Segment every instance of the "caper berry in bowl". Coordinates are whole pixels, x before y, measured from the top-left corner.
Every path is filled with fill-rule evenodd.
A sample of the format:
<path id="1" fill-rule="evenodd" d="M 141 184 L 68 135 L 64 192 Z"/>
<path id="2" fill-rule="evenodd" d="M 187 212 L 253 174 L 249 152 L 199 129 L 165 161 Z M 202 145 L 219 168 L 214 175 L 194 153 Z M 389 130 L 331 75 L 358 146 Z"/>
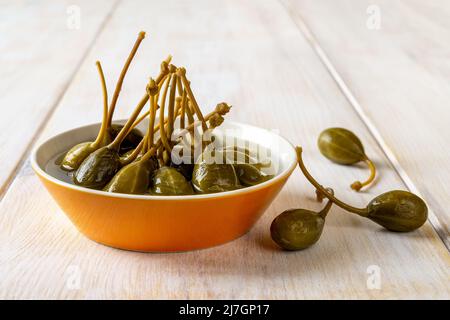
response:
<path id="1" fill-rule="evenodd" d="M 64 132 L 45 141 L 34 150 L 31 157 L 32 167 L 50 193 L 78 230 L 93 240 L 109 246 L 136 251 L 182 251 L 209 247 L 235 239 L 248 231 L 271 203 L 294 169 L 296 162 L 295 150 L 289 142 L 269 131 L 243 124 L 223 120 L 232 108 L 226 102 L 219 103 L 210 113 L 204 113 L 195 96 L 185 68 L 175 66 L 170 55 L 161 63 L 159 75 L 149 79 L 141 98 L 127 120 L 112 121 L 127 71 L 146 33 L 140 32 L 118 78 L 110 101 L 104 74 L 100 61 L 96 62 L 102 96 L 102 122 L 77 128 Z M 270 161 L 260 161 L 262 150 L 269 151 Z M 229 141 L 240 142 L 237 146 Z M 216 159 L 213 154 L 223 156 Z"/>
<path id="2" fill-rule="evenodd" d="M 156 252 L 167 252 L 191 250 L 210 247 L 231 241 L 248 232 L 275 198 L 297 165 L 295 150 L 289 142 L 280 136 L 265 129 L 226 120 L 221 127 L 221 132 L 232 132 L 235 137 L 265 148 L 270 151 L 272 164 L 275 169 L 273 177 L 259 184 L 247 187 L 241 187 L 227 191 L 211 193 L 198 193 L 193 190 L 194 194 L 176 195 L 158 195 L 158 193 L 138 194 L 110 192 L 88 188 L 71 183 L 67 172 L 60 170 L 55 161 L 74 144 L 91 139 L 95 136 L 100 124 L 94 124 L 70 130 L 53 137 L 44 142 L 33 152 L 31 160 L 33 168 L 44 185 L 78 230 L 92 240 L 113 247 L 137 251 Z M 137 129 L 144 130 L 147 124 L 144 120 Z"/>

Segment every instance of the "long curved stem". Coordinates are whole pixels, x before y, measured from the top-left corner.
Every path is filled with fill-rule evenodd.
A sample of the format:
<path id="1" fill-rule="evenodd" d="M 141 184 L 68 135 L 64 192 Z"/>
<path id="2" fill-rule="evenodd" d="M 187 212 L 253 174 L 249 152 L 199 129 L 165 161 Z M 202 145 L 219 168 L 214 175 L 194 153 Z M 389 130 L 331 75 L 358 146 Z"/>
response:
<path id="1" fill-rule="evenodd" d="M 159 166 L 163 166 L 165 165 L 164 158 L 163 153 L 164 155 L 164 150 L 165 150 L 163 145 L 161 144 L 157 151 L 156 155 L 159 163 Z"/>
<path id="2" fill-rule="evenodd" d="M 333 202 L 332 200 L 328 200 L 327 204 L 326 204 L 322 210 L 318 212 L 319 216 L 325 219 L 329 211 L 332 206 Z M 326 189 L 330 194 L 334 195 L 334 191 L 330 188 L 326 188 Z"/>
<path id="3" fill-rule="evenodd" d="M 100 61 L 96 61 L 96 64 L 100 78 L 102 87 L 103 99 L 103 115 L 101 127 L 99 131 L 98 135 L 96 139 L 91 145 L 92 147 L 97 148 L 104 139 L 105 135 L 106 135 L 108 126 L 107 127 L 108 107 L 108 98 L 105 78 L 104 75 L 101 65 Z"/>
<path id="4" fill-rule="evenodd" d="M 164 151 L 161 138 L 159 138 L 157 142 L 151 147 L 148 147 L 148 149 L 145 153 L 140 160 L 145 161 L 149 160 L 150 158 L 156 154 L 158 150 Z M 154 129 L 154 132 L 157 132 L 160 128 L 160 124 L 157 124 Z M 176 112 L 176 116 L 178 116 L 180 114 L 180 110 L 177 110 Z M 164 125 L 164 127 L 167 127 L 167 120 L 165 120 Z M 162 158 L 162 153 L 161 155 L 161 160 Z"/>
<path id="5" fill-rule="evenodd" d="M 188 125 L 190 125 L 194 123 L 195 123 L 195 119 L 192 112 L 191 108 L 189 106 L 190 102 L 189 104 L 189 100 L 187 97 L 186 108 L 185 108 L 187 119 L 188 117 Z"/>
<path id="6" fill-rule="evenodd" d="M 351 188 L 356 191 L 360 191 L 361 188 L 370 184 L 375 178 L 376 174 L 376 170 L 375 166 L 371 160 L 366 157 L 364 160 L 368 166 L 370 170 L 370 174 L 369 178 L 365 181 L 364 182 L 356 181 L 355 182 L 351 184 Z"/>
<path id="7" fill-rule="evenodd" d="M 160 88 L 164 82 L 168 75 L 169 77 L 168 64 L 172 58 L 169 54 L 169 56 L 166 60 L 165 59 L 161 65 L 161 70 L 159 75 L 158 76 L 156 82 Z M 144 105 L 148 102 L 149 96 L 147 92 L 146 92 L 139 102 L 139 105 Z M 162 66 L 166 66 L 165 68 Z M 136 123 L 138 121 L 137 119 Z"/>
<path id="8" fill-rule="evenodd" d="M 170 140 L 173 132 L 174 124 L 175 103 L 175 98 L 177 83 L 177 78 L 178 78 L 176 74 L 173 74 L 173 76 L 171 80 L 171 88 L 169 97 L 168 114 L 168 124 L 167 135 Z"/>
<path id="9" fill-rule="evenodd" d="M 184 91 L 186 90 L 183 88 L 182 81 L 179 75 L 177 78 L 177 84 L 178 96 L 182 96 Z M 178 68 L 175 69 L 178 70 Z"/>
<path id="10" fill-rule="evenodd" d="M 171 148 L 168 142 L 166 132 L 164 125 L 165 117 L 165 103 L 169 85 L 171 81 L 171 79 L 173 75 L 171 74 L 166 81 L 166 82 L 161 99 L 160 112 L 159 116 L 160 126 L 160 135 L 162 142 L 163 146 L 169 151 L 171 151 Z"/>
<path id="11" fill-rule="evenodd" d="M 123 165 L 130 163 L 136 159 L 138 155 L 142 153 L 145 155 L 150 152 L 150 154 L 144 159 L 147 159 L 153 155 L 156 150 L 153 153 L 151 150 L 154 146 L 158 147 L 155 149 L 157 149 L 162 146 L 160 138 L 155 145 L 153 142 L 152 146 L 149 146 L 149 135 L 152 131 L 149 131 L 144 137 L 130 156 L 125 159 L 125 161 L 123 161 Z M 159 130 L 159 124 L 158 124 L 153 128 L 153 134 Z M 176 115 L 178 116 L 180 114 L 180 110 L 176 109 Z M 167 120 L 166 120 L 164 125 L 166 126 L 167 124 Z"/>
<path id="12" fill-rule="evenodd" d="M 164 81 L 169 74 L 168 73 L 168 64 L 173 56 L 170 56 L 169 54 L 168 58 L 166 58 L 161 65 L 161 71 L 157 78 L 156 83 L 161 87 Z M 138 124 L 147 116 L 148 116 L 148 112 L 146 112 L 146 113 L 137 119 L 127 134 L 128 135 L 133 128 Z M 139 106 L 143 106 L 148 102 L 149 96 L 146 91 L 144 96 L 140 99 Z M 162 67 L 166 64 L 166 68 Z M 157 105 L 157 109 L 159 108 Z"/>
<path id="13" fill-rule="evenodd" d="M 150 116 L 148 132 L 148 146 L 150 149 L 153 145 L 154 141 L 154 128 L 156 113 L 157 108 L 156 104 L 156 96 L 159 92 L 159 88 L 156 83 L 156 82 L 151 79 L 150 82 L 149 86 L 147 87 L 147 91 L 149 95 L 150 99 Z"/>
<path id="14" fill-rule="evenodd" d="M 161 140 L 159 139 L 155 145 L 151 148 L 149 148 L 145 154 L 144 154 L 140 160 L 141 161 L 148 161 L 151 157 L 155 155 L 161 145 Z"/>
<path id="15" fill-rule="evenodd" d="M 318 211 L 319 216 L 323 218 L 324 219 L 325 219 L 329 211 L 333 204 L 333 201 L 332 200 L 328 200 L 327 204 L 324 207 L 319 213 Z"/>
<path id="16" fill-rule="evenodd" d="M 137 39 L 127 59 L 119 77 L 113 96 L 110 107 L 109 106 L 108 119 L 108 129 L 111 125 L 113 116 L 116 105 L 122 86 L 125 76 L 130 64 L 136 53 L 140 44 L 145 37 L 145 32 L 141 31 L 139 34 Z"/>
<path id="17" fill-rule="evenodd" d="M 124 166 L 129 164 L 135 160 L 141 152 L 144 147 L 145 147 L 145 143 L 147 135 L 145 135 L 138 145 L 129 156 L 124 159 L 121 159 L 121 165 Z"/>
<path id="18" fill-rule="evenodd" d="M 192 102 L 195 112 L 198 118 L 202 123 L 202 127 L 205 132 L 208 129 L 205 118 L 204 118 L 199 106 L 192 91 L 190 87 L 190 82 L 187 80 L 186 75 L 186 70 L 183 68 L 179 68 L 177 71 L 178 76 L 180 77 L 182 81 L 187 93 L 189 97 Z"/>
<path id="19" fill-rule="evenodd" d="M 193 127 L 195 128 L 191 131 L 189 131 L 190 136 L 191 148 L 191 153 L 193 156 L 195 152 L 194 152 L 196 147 L 199 142 L 198 140 L 201 135 L 199 132 L 197 127 Z M 188 97 L 186 107 L 185 109 L 188 120 L 188 126 L 193 125 L 195 125 L 195 120 L 191 107 L 191 103 L 189 99 Z"/>
<path id="20" fill-rule="evenodd" d="M 148 149 L 148 139 L 145 139 L 144 142 L 143 149 L 142 147 L 141 153 L 142 155 L 146 153 Z"/>
<path id="21" fill-rule="evenodd" d="M 195 120 L 188 104 L 189 103 L 189 99 L 187 95 L 187 92 L 185 88 L 183 88 L 182 81 L 180 77 L 179 76 L 177 80 L 178 82 L 178 87 L 180 91 L 182 88 L 182 92 L 181 97 L 182 97 L 181 108 L 182 111 L 180 121 L 180 129 L 184 129 L 185 127 L 185 116 L 189 117 L 188 118 L 188 125 L 192 124 Z M 194 143 L 195 138 L 194 140 L 195 135 L 194 132 L 191 132 L 192 150 L 194 147 L 193 143 Z M 196 129 L 193 131 L 197 131 Z"/>
<path id="22" fill-rule="evenodd" d="M 171 62 L 172 58 L 172 57 L 170 54 L 161 64 L 161 68 L 160 73 L 156 79 L 155 81 L 158 85 L 162 82 L 165 77 L 169 72 L 169 63 Z"/>
<path id="23" fill-rule="evenodd" d="M 109 144 L 109 147 L 118 150 L 122 142 L 127 135 L 130 129 L 133 125 L 139 114 L 145 105 L 147 100 L 148 99 L 142 99 L 138 104 L 138 105 L 135 109 L 130 117 L 124 126 L 113 141 Z M 146 97 L 148 97 L 147 94 Z"/>
<path id="24" fill-rule="evenodd" d="M 160 123 L 158 123 L 154 128 L 154 133 L 158 132 L 160 128 Z M 168 121 L 166 118 L 164 121 L 164 125 L 167 125 Z M 176 114 L 177 116 L 180 115 L 179 110 Z"/>
<path id="25" fill-rule="evenodd" d="M 180 124 L 180 128 L 183 129 L 185 128 L 185 116 L 186 98 L 186 94 L 185 90 L 183 90 L 181 98 L 181 106 L 180 110 L 181 110 Z"/>
<path id="26" fill-rule="evenodd" d="M 135 149 L 121 164 L 124 165 L 128 164 L 135 160 L 139 154 L 143 153 L 145 155 L 151 150 L 154 145 L 153 138 L 150 141 L 150 135 L 152 135 L 159 130 L 160 124 L 158 124 L 153 128 L 154 122 L 153 120 L 153 124 L 151 124 L 148 131 L 144 137 Z M 152 89 L 148 88 L 149 94 L 151 101 L 155 101 L 155 95 L 151 94 Z M 159 139 L 156 145 L 161 147 L 161 139 Z M 180 115 L 179 114 L 179 110 L 177 108 L 176 112 L 176 116 Z M 153 154 L 150 152 L 150 155 L 145 158 L 148 159 Z M 164 125 L 167 126 L 167 120 L 165 120 Z M 154 115 L 150 120 L 152 123 L 151 119 L 155 119 Z M 156 107 L 155 110 L 156 113 Z M 151 146 L 150 144 L 151 141 Z"/>
<path id="27" fill-rule="evenodd" d="M 367 217 L 368 213 L 366 208 L 357 208 L 349 205 L 345 203 L 338 199 L 326 189 L 316 181 L 308 171 L 305 166 L 303 162 L 302 155 L 302 148 L 298 146 L 296 149 L 298 163 L 300 168 L 304 175 L 310 183 L 326 197 L 334 203 L 340 207 L 350 212 L 352 212 L 364 217 Z"/>
<path id="28" fill-rule="evenodd" d="M 150 112 L 148 111 L 146 112 L 135 120 L 135 121 L 128 131 L 127 134 L 127 135 L 131 133 L 131 131 L 137 127 L 148 115 L 149 117 Z"/>

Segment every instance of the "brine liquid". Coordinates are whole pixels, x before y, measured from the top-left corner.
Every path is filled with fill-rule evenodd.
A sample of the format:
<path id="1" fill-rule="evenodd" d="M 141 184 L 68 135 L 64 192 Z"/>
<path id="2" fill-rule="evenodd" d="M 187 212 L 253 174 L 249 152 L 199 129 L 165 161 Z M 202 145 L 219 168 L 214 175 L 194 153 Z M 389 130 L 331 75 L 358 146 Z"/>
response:
<path id="1" fill-rule="evenodd" d="M 45 171 L 53 177 L 59 180 L 69 183 L 73 184 L 73 182 L 72 178 L 73 172 L 68 172 L 64 170 L 61 169 L 60 165 L 66 153 L 67 152 L 63 152 L 60 154 L 58 154 L 52 158 L 48 161 L 45 167 Z"/>

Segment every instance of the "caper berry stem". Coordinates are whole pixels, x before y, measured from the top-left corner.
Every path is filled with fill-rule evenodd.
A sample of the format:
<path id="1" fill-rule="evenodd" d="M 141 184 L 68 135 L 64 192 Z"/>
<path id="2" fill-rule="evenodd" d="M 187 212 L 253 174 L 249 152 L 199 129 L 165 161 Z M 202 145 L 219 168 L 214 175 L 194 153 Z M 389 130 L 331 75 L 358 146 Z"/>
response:
<path id="1" fill-rule="evenodd" d="M 196 113 L 194 109 L 194 107 L 188 96 L 188 93 L 186 88 L 184 88 L 182 93 L 186 95 L 185 99 L 185 103 L 184 107 L 186 114 L 188 117 L 189 124 L 191 124 L 196 121 L 195 120 L 193 115 Z M 194 128 L 194 130 L 190 132 L 192 144 L 191 143 L 192 151 L 193 151 L 196 143 L 195 138 L 195 136 L 200 136 L 195 134 L 196 132 L 197 134 L 197 128 Z M 178 84 L 181 89 L 182 86 L 182 81 L 180 75 L 178 78 L 179 83 Z M 190 81 L 187 81 L 189 87 L 190 89 Z M 205 126 L 202 127 L 205 128 Z"/>
<path id="2" fill-rule="evenodd" d="M 180 76 L 177 76 L 177 83 L 178 95 L 181 96 L 184 94 L 182 93 L 186 90 L 183 87 L 182 81 Z M 180 68 L 176 68 L 177 71 Z"/>
<path id="3" fill-rule="evenodd" d="M 206 121 L 201 111 L 193 93 L 190 87 L 190 83 L 186 77 L 186 69 L 184 68 L 179 68 L 177 71 L 178 76 L 180 77 L 182 81 L 188 95 L 193 105 L 194 109 L 195 112 L 198 118 L 202 123 L 202 127 L 205 132 L 207 129 Z"/>
<path id="4" fill-rule="evenodd" d="M 147 160 L 152 156 L 156 154 L 159 150 L 163 151 L 164 150 L 162 142 L 162 138 L 159 138 L 157 142 L 153 145 L 153 147 L 149 149 L 146 153 L 141 159 L 140 161 L 143 160 Z M 218 117 L 222 117 L 226 112 L 220 108 L 216 108 L 216 110 L 212 112 L 205 116 L 205 121 L 213 120 L 217 118 Z M 193 131 L 195 128 L 196 123 L 194 122 L 188 126 L 180 132 L 180 136 L 184 135 L 189 132 Z M 158 155 L 159 157 L 159 152 Z M 162 157 L 162 152 L 161 155 Z"/>
<path id="5" fill-rule="evenodd" d="M 150 79 L 149 85 L 147 87 L 147 92 L 149 96 L 150 104 L 150 116 L 148 132 L 148 146 L 150 149 L 153 145 L 154 139 L 154 128 L 157 105 L 157 104 L 155 100 L 156 96 L 159 92 L 159 88 L 156 83 L 153 79 Z"/>
<path id="6" fill-rule="evenodd" d="M 156 80 L 155 81 L 159 87 L 160 89 L 169 73 L 168 64 L 169 64 L 172 58 L 173 57 L 169 55 L 167 59 L 162 62 L 161 67 L 161 71 Z M 144 105 L 148 102 L 149 96 L 147 91 L 141 99 L 138 105 L 141 106 L 146 106 Z M 148 112 L 147 112 L 143 115 L 137 120 L 135 122 L 127 134 L 139 123 L 148 115 Z M 159 91 L 156 97 L 156 102 L 158 99 L 157 100 L 159 93 Z M 159 106 L 157 106 L 158 110 Z"/>
<path id="7" fill-rule="evenodd" d="M 172 57 L 170 54 L 161 64 L 161 68 L 160 73 L 156 79 L 155 82 L 159 85 L 169 72 L 169 70 L 168 66 L 172 59 Z"/>
<path id="8" fill-rule="evenodd" d="M 139 153 L 142 154 L 142 155 L 146 153 L 148 149 L 148 141 L 149 143 L 148 139 L 144 139 L 143 138 L 144 142 L 141 152 Z"/>
<path id="9" fill-rule="evenodd" d="M 325 206 L 322 210 L 318 212 L 318 214 L 321 218 L 325 219 L 329 211 L 333 204 L 333 202 L 332 200 L 328 200 L 327 204 Z"/>
<path id="10" fill-rule="evenodd" d="M 170 74 L 165 83 L 161 99 L 161 101 L 159 118 L 160 126 L 160 132 L 161 140 L 163 145 L 166 149 L 171 151 L 171 147 L 168 141 L 164 124 L 165 122 L 165 107 L 167 94 L 170 83 L 173 76 L 173 74 Z"/>
<path id="11" fill-rule="evenodd" d="M 185 101 L 182 101 L 182 117 L 180 120 L 180 124 L 182 124 L 183 125 L 179 128 L 183 130 L 185 127 L 185 116 L 187 117 L 187 121 L 188 125 L 192 125 L 195 121 L 190 109 L 188 105 L 189 98 L 187 97 L 187 93 L 185 89 L 183 89 L 183 93 L 182 98 Z M 195 146 L 195 136 L 194 132 L 198 131 L 195 127 L 195 129 L 191 131 L 189 131 L 190 135 L 190 142 L 191 152 L 192 156 L 194 154 Z"/>
<path id="12" fill-rule="evenodd" d="M 225 115 L 229 111 L 231 107 L 226 106 L 225 108 L 222 104 L 218 104 L 215 109 L 215 110 L 206 115 L 204 118 L 205 121 L 216 120 L 219 118 Z M 188 133 L 192 131 L 196 128 L 196 123 L 194 122 L 187 127 L 179 133 L 179 136 L 183 136 Z M 188 109 L 187 107 L 186 110 Z"/>
<path id="13" fill-rule="evenodd" d="M 180 128 L 183 129 L 185 128 L 185 115 L 186 101 L 187 103 L 186 96 L 186 92 L 183 88 L 183 90 L 181 98 L 181 111 L 180 124 Z"/>
<path id="14" fill-rule="evenodd" d="M 122 86 L 125 76 L 130 64 L 136 53 L 138 49 L 140 44 L 145 37 L 145 32 L 141 31 L 138 36 L 132 49 L 127 59 L 119 77 L 111 102 L 109 109 L 108 116 L 108 129 L 111 125 L 114 112 L 116 105 Z"/>
<path id="15" fill-rule="evenodd" d="M 164 151 L 164 146 L 161 144 L 159 148 L 157 148 L 156 157 L 157 155 L 158 162 L 160 167 L 164 166 L 165 164 L 163 155 Z"/>
<path id="16" fill-rule="evenodd" d="M 169 156 L 169 152 L 168 154 L 167 150 L 164 149 L 162 153 L 163 165 L 167 165 L 168 162 L 170 157 Z"/>
<path id="17" fill-rule="evenodd" d="M 171 137 L 173 132 L 175 117 L 174 119 L 175 107 L 175 98 L 177 83 L 177 78 L 178 78 L 176 74 L 173 74 L 173 76 L 171 80 L 171 88 L 169 97 L 168 114 L 168 124 L 167 135 L 170 140 Z"/>
<path id="18" fill-rule="evenodd" d="M 186 115 L 188 118 L 188 124 L 190 125 L 195 122 L 195 119 L 192 112 L 191 108 L 188 106 L 190 106 L 190 102 L 188 97 L 186 100 L 186 105 L 185 112 L 186 110 Z"/>
<path id="19" fill-rule="evenodd" d="M 139 161 L 146 161 L 150 159 L 151 157 L 155 155 L 158 150 L 162 145 L 161 139 L 157 139 L 159 140 L 154 144 L 152 148 L 149 148 L 145 154 L 142 157 Z"/>
<path id="20" fill-rule="evenodd" d="M 120 162 L 122 167 L 129 164 L 135 160 L 144 148 L 145 148 L 147 139 L 148 133 L 147 133 L 130 155 L 124 159 L 121 158 Z"/>
<path id="21" fill-rule="evenodd" d="M 102 87 L 103 99 L 103 115 L 101 127 L 99 131 L 98 135 L 96 139 L 91 145 L 93 148 L 97 148 L 104 139 L 105 135 L 106 135 L 108 126 L 107 127 L 108 107 L 108 98 L 105 78 L 104 75 L 101 65 L 100 61 L 96 61 L 96 64 L 97 68 L 100 78 Z"/>
<path id="22" fill-rule="evenodd" d="M 187 96 L 187 91 L 186 94 L 186 98 L 185 113 L 187 117 L 188 121 L 188 126 L 189 126 L 195 123 L 195 119 L 193 115 L 189 105 L 190 105 L 189 99 Z M 191 148 L 192 154 L 194 154 L 194 152 L 196 144 L 197 143 L 195 138 L 199 136 L 199 134 L 195 134 L 198 132 L 196 127 L 191 131 L 189 131 L 190 136 Z"/>
<path id="23" fill-rule="evenodd" d="M 325 219 L 331 207 L 332 207 L 333 201 L 329 199 L 327 203 L 322 210 L 318 212 L 318 214 L 321 218 Z M 334 191 L 330 188 L 326 188 L 327 191 L 331 193 L 330 194 L 334 195 Z"/>
<path id="24" fill-rule="evenodd" d="M 160 124 L 158 122 L 154 128 L 154 133 L 158 132 L 160 128 Z M 180 111 L 176 112 L 178 111 L 175 112 L 176 116 L 179 116 L 180 115 Z M 166 118 L 164 121 L 164 125 L 167 125 L 168 121 Z"/>
<path id="25" fill-rule="evenodd" d="M 306 168 L 303 162 L 302 155 L 302 148 L 298 146 L 294 149 L 296 149 L 297 156 L 297 160 L 300 168 L 302 172 L 309 182 L 327 198 L 340 207 L 350 212 L 352 212 L 361 216 L 365 217 L 369 216 L 366 208 L 357 208 L 349 205 L 338 199 L 315 180 Z"/>
<path id="26" fill-rule="evenodd" d="M 128 129 L 127 135 L 134 129 L 148 116 L 149 116 L 150 112 L 148 111 L 147 110 L 144 114 L 137 118 L 129 130 Z"/>
<path id="27" fill-rule="evenodd" d="M 146 152 L 142 157 L 141 160 L 147 160 L 154 155 L 157 154 L 161 161 L 163 160 L 163 156 L 162 153 L 164 150 L 164 145 L 163 145 L 161 137 L 160 137 L 157 142 L 152 145 L 152 147 L 148 146 L 148 150 Z M 161 128 L 161 123 L 157 124 L 153 131 L 156 132 Z M 167 118 L 164 122 L 162 132 L 167 127 L 168 123 Z M 176 110 L 176 114 L 178 117 L 179 113 L 179 110 Z M 148 139 L 144 139 L 148 141 L 150 140 Z"/>
<path id="28" fill-rule="evenodd" d="M 109 144 L 109 147 L 118 150 L 124 138 L 127 136 L 128 132 L 133 125 L 139 114 L 147 102 L 148 97 L 146 94 L 146 98 L 141 99 L 141 100 L 124 126 L 113 141 Z"/>
<path id="29" fill-rule="evenodd" d="M 361 188 L 370 184 L 375 179 L 376 173 L 376 168 L 372 161 L 366 157 L 364 160 L 364 161 L 368 166 L 370 170 L 370 174 L 369 178 L 365 181 L 364 182 L 356 181 L 355 182 L 351 184 L 351 188 L 356 191 L 360 191 Z"/>
<path id="30" fill-rule="evenodd" d="M 146 154 L 148 150 L 152 148 L 156 144 L 152 143 L 152 146 L 149 146 L 149 142 L 154 141 L 149 139 L 149 131 L 144 137 L 132 153 L 123 161 L 123 165 L 130 163 L 136 159 L 139 154 Z M 159 129 L 160 125 L 158 124 L 154 127 L 153 132 L 153 134 L 157 132 Z M 162 150 L 163 147 L 160 140 L 158 140 L 157 146 Z M 177 111 L 175 115 L 179 115 L 179 111 Z M 165 120 L 165 125 L 167 125 L 167 120 Z"/>

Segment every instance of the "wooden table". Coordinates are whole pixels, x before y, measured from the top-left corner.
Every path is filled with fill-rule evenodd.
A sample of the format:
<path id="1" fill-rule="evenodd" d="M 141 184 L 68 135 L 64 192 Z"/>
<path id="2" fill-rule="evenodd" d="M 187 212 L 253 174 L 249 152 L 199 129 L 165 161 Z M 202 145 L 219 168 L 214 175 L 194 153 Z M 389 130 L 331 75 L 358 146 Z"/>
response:
<path id="1" fill-rule="evenodd" d="M 168 298 L 260 298 L 264 299 L 365 298 L 450 298 L 450 185 L 449 141 L 450 137 L 450 4 L 445 0 L 356 0 L 136 1 L 43 0 L 38 2 L 0 1 L 0 191 L 0 298 L 104 298 L 145 299 Z M 376 225 L 335 208 L 329 216 L 321 241 L 309 250 L 289 253 L 277 250 L 270 240 L 268 228 L 273 218 L 283 210 L 294 207 L 317 209 L 322 206 L 314 201 L 312 188 L 297 170 L 284 189 L 257 224 L 248 234 L 233 242 L 211 249 L 175 254 L 145 254 L 116 250 L 94 243 L 78 233 L 39 182 L 29 166 L 29 150 L 38 142 L 66 129 L 97 121 L 100 117 L 101 93 L 94 64 L 97 59 L 102 61 L 109 88 L 113 86 L 126 56 L 139 30 L 145 30 L 147 35 L 126 78 L 117 110 L 117 118 L 126 117 L 141 95 L 148 77 L 157 74 L 160 61 L 171 53 L 176 63 L 187 67 L 200 103 L 208 111 L 219 101 L 226 100 L 235 106 L 228 118 L 275 130 L 305 148 L 305 161 L 320 181 L 335 188 L 341 198 L 362 207 L 377 194 L 392 189 L 408 189 L 423 196 L 430 208 L 429 221 L 419 230 L 408 234 L 388 233 Z M 322 157 L 316 146 L 317 134 L 329 126 L 344 126 L 357 133 L 380 170 L 374 187 L 357 195 L 348 188 L 349 182 L 368 174 L 364 166 L 344 167 L 333 164 Z"/>

